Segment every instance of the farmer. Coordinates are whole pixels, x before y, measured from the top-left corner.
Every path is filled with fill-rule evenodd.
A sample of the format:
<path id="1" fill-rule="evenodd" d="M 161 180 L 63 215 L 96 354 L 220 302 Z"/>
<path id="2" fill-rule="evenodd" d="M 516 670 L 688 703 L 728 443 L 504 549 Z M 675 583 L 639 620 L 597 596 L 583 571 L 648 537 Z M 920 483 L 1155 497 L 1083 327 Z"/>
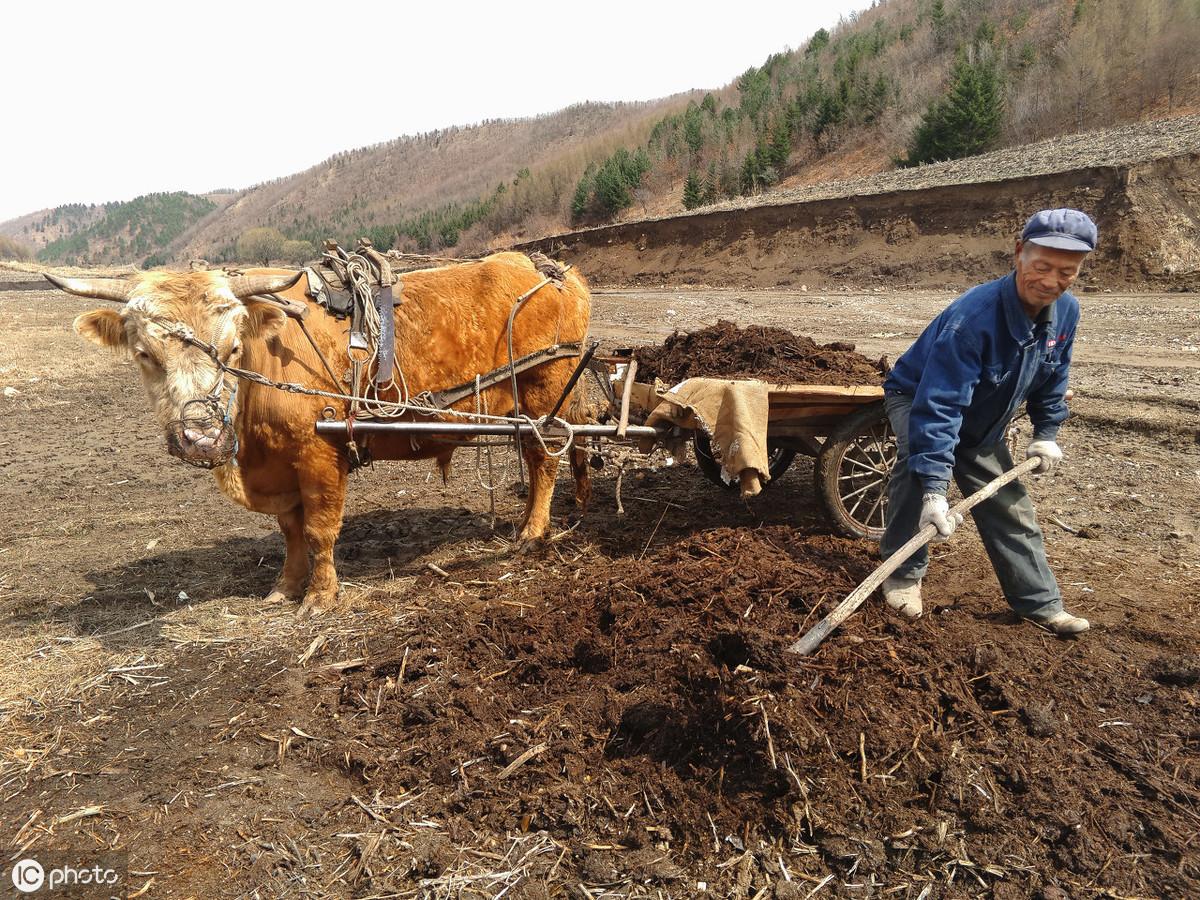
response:
<path id="1" fill-rule="evenodd" d="M 1036 473 L 1050 472 L 1063 457 L 1055 436 L 1068 413 L 1065 398 L 1079 308 L 1078 298 L 1067 292 L 1097 241 L 1097 227 L 1085 213 L 1072 209 L 1050 209 L 1032 215 L 1015 244 L 1013 273 L 976 287 L 954 300 L 924 331 L 885 379 L 885 408 L 897 438 L 898 455 L 889 485 L 886 530 L 880 546 L 883 557 L 891 555 L 927 523 L 936 526 L 935 542 L 949 539 L 963 516 L 949 513 L 946 494 L 952 474 L 964 496 L 971 494 L 1015 465 L 1004 442 L 1007 425 L 1024 402 L 1034 429 L 1025 457 L 1041 458 Z M 1056 580 L 1049 567 L 1034 509 L 1025 487 L 1015 480 L 971 510 L 1004 594 L 1015 613 L 1063 637 L 1088 631 L 1089 621 L 1066 612 Z M 885 601 L 894 609 L 914 619 L 922 614 L 921 582 L 928 566 L 928 548 L 922 547 L 882 584 Z"/>

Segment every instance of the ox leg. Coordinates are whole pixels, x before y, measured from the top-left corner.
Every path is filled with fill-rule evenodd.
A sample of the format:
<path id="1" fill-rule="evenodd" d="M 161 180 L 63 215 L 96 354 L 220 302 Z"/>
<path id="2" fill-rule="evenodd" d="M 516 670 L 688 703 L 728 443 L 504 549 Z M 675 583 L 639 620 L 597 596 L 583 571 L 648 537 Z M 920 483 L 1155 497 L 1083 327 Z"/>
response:
<path id="1" fill-rule="evenodd" d="M 333 557 L 334 546 L 342 525 L 347 472 L 343 466 L 329 466 L 310 478 L 301 473 L 301 492 L 304 522 L 303 530 L 306 543 L 313 556 L 313 566 L 310 582 L 298 615 L 302 618 L 312 614 L 336 609 L 338 601 L 338 580 Z"/>
<path id="2" fill-rule="evenodd" d="M 529 440 L 523 443 L 523 455 L 526 462 L 529 475 L 529 490 L 525 513 L 518 537 L 520 541 L 534 541 L 544 537 L 550 522 L 550 508 L 558 465 L 558 458 L 549 456 L 536 441 Z"/>
<path id="3" fill-rule="evenodd" d="M 290 511 L 279 514 L 277 518 L 286 543 L 285 558 L 282 570 L 271 593 L 267 598 L 267 603 L 297 600 L 302 595 L 309 572 L 309 549 L 304 530 L 304 517 L 302 508 L 298 506 Z"/>
<path id="4" fill-rule="evenodd" d="M 576 508 L 574 514 L 576 518 L 582 517 L 589 503 L 592 493 L 592 487 L 588 451 L 577 440 L 573 445 L 569 455 L 572 474 L 575 482 L 575 502 Z"/>

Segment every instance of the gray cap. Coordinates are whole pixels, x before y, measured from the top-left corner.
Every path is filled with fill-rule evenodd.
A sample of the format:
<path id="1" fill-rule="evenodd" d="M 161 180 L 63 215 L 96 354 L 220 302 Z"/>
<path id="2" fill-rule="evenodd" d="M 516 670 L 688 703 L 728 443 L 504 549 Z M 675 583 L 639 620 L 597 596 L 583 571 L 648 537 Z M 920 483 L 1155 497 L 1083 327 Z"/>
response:
<path id="1" fill-rule="evenodd" d="M 1069 208 L 1041 210 L 1029 219 L 1021 235 L 1021 241 L 1064 250 L 1082 252 L 1090 252 L 1095 249 L 1098 239 L 1098 230 L 1092 219 L 1081 211 Z"/>

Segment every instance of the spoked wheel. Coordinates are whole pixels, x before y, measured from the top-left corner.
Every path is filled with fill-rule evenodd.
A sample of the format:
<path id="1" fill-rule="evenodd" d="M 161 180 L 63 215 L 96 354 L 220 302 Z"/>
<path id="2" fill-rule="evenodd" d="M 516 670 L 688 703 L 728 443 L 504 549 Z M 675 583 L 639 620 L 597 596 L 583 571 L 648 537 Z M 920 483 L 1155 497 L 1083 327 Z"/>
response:
<path id="1" fill-rule="evenodd" d="M 713 456 L 710 439 L 700 428 L 693 432 L 693 449 L 698 467 L 708 480 L 719 486 L 732 490 L 741 488 L 736 480 L 728 484 L 722 477 L 720 464 Z M 763 485 L 764 489 L 775 482 L 790 466 L 796 454 L 794 449 L 780 444 L 768 438 L 767 451 L 769 472 L 771 479 Z"/>
<path id="2" fill-rule="evenodd" d="M 870 405 L 847 417 L 834 429 L 824 444 L 814 469 L 815 485 L 833 525 L 840 532 L 852 537 L 879 539 L 884 531 L 887 501 L 887 488 L 897 454 L 896 440 L 881 402 Z"/>

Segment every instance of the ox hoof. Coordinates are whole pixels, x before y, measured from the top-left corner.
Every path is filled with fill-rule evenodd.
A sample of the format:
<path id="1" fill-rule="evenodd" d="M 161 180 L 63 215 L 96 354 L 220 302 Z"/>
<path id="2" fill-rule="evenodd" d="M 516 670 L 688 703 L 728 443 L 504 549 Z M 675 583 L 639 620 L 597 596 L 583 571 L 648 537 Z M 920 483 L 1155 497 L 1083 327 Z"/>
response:
<path id="1" fill-rule="evenodd" d="M 320 604 L 310 602 L 306 599 L 299 608 L 296 615 L 299 620 L 305 620 L 318 617 L 323 614 L 324 610 Z"/>
<path id="2" fill-rule="evenodd" d="M 290 602 L 295 599 L 295 595 L 279 589 L 274 589 L 264 598 L 264 603 L 269 605 L 274 604 L 281 604 Z"/>
<path id="3" fill-rule="evenodd" d="M 544 550 L 548 543 L 545 535 L 535 537 L 523 536 L 519 537 L 516 543 L 515 550 L 516 554 L 524 556 L 537 554 Z"/>
<path id="4" fill-rule="evenodd" d="M 308 594 L 297 611 L 297 617 L 301 620 L 320 616 L 338 608 L 338 598 L 336 594 Z"/>

